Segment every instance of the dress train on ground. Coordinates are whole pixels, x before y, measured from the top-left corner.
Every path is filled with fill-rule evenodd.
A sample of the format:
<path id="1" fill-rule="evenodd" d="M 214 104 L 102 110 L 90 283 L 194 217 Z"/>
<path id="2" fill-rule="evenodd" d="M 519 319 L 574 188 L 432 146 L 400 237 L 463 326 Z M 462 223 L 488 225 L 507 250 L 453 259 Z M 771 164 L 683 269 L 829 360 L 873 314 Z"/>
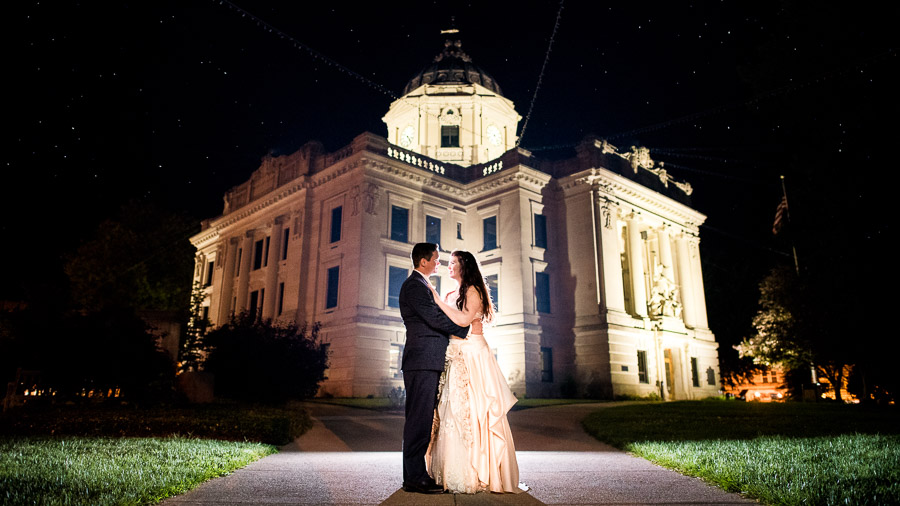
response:
<path id="1" fill-rule="evenodd" d="M 510 389 L 483 335 L 470 334 L 466 340 L 452 339 L 447 349 L 445 370 L 441 377 L 439 389 L 439 399 L 433 423 L 432 440 L 426 455 L 427 469 L 436 482 L 451 492 L 471 494 L 480 491 L 516 493 L 521 492 L 514 444 L 507 417 L 508 411 L 517 401 Z"/>

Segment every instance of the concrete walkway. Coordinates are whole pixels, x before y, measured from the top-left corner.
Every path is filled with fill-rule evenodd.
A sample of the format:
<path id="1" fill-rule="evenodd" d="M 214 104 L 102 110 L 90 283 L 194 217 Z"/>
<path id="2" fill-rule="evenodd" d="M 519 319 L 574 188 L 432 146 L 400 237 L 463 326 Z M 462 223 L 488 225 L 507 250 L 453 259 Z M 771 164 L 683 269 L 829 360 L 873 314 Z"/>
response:
<path id="1" fill-rule="evenodd" d="M 228 476 L 212 480 L 185 494 L 162 502 L 166 506 L 262 504 L 298 505 L 320 504 L 339 505 L 379 504 L 390 505 L 484 505 L 493 504 L 616 505 L 757 504 L 738 495 L 727 493 L 703 482 L 660 467 L 596 441 L 582 430 L 580 422 L 587 414 L 612 404 L 583 404 L 530 409 L 512 412 L 509 417 L 516 446 L 521 480 L 531 488 L 524 494 L 427 495 L 407 493 L 401 489 L 402 463 L 399 449 L 403 423 L 403 415 L 316 403 L 306 403 L 315 420 L 313 428 L 294 442 L 281 448 L 280 453 L 262 459 Z"/>

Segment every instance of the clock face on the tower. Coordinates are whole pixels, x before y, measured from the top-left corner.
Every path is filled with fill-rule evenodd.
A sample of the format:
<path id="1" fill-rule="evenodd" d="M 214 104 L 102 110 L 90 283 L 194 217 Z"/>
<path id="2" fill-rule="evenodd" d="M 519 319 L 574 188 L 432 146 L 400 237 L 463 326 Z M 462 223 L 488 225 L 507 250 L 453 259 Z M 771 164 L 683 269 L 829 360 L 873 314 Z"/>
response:
<path id="1" fill-rule="evenodd" d="M 494 146 L 498 146 L 501 144 L 502 138 L 501 134 L 497 126 L 492 124 L 488 126 L 486 130 L 486 134 L 488 139 Z"/>
<path id="2" fill-rule="evenodd" d="M 410 146 L 413 142 L 415 135 L 415 129 L 410 125 L 403 130 L 400 136 L 399 142 L 402 147 L 406 148 Z"/>

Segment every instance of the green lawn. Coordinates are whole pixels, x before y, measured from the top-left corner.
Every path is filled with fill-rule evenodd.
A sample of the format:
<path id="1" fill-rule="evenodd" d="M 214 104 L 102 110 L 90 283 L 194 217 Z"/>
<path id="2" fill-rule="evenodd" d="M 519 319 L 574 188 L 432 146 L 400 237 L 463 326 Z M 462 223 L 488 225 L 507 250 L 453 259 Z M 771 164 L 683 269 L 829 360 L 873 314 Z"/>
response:
<path id="1" fill-rule="evenodd" d="M 7 505 L 127 505 L 152 504 L 164 498 L 185 492 L 211 478 L 229 473 L 277 450 L 271 445 L 181 438 L 125 438 L 41 437 L 17 438 L 1 437 L 0 442 L 0 503 Z"/>
<path id="2" fill-rule="evenodd" d="M 278 407 L 231 404 L 214 404 L 193 406 L 141 408 L 117 406 L 25 406 L 0 415 L 0 504 L 82 505 L 121 505 L 152 504 L 166 497 L 182 493 L 211 478 L 229 473 L 277 450 L 275 446 L 289 442 L 303 433 L 312 425 L 306 410 L 296 406 Z"/>
<path id="3" fill-rule="evenodd" d="M 740 492 L 769 504 L 900 504 L 900 411 L 893 406 L 881 408 L 833 404 L 770 403 L 766 404 L 716 401 L 697 401 L 627 405 L 602 409 L 584 420 L 585 429 L 599 439 L 670 468 L 705 479 L 729 491 Z"/>

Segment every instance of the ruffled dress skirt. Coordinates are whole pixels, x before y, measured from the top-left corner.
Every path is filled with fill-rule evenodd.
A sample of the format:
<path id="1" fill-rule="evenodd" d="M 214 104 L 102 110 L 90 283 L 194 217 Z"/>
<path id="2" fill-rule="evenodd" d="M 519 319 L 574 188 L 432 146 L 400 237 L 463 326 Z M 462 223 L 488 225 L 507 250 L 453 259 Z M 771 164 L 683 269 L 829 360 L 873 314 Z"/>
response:
<path id="1" fill-rule="evenodd" d="M 506 414 L 517 400 L 511 391 L 483 335 L 471 334 L 465 340 L 451 339 L 447 350 L 445 368 L 440 380 L 439 397 L 434 419 L 431 442 L 426 455 L 426 464 L 429 474 L 446 490 L 456 493 L 472 494 L 481 491 L 516 493 L 521 492 L 514 444 Z"/>

